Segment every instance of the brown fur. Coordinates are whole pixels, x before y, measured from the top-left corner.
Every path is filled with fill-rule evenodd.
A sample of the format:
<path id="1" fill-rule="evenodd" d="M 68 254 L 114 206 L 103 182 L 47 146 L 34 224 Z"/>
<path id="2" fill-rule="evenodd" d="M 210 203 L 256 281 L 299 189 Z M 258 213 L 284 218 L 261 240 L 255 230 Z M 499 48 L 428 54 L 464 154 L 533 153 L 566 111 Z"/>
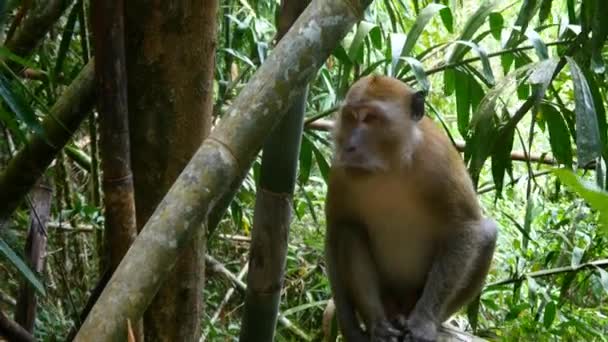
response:
<path id="1" fill-rule="evenodd" d="M 359 336 L 350 311 L 358 311 L 368 328 L 382 320 L 389 320 L 398 315 L 410 316 L 425 291 L 437 292 L 440 296 L 428 295 L 423 300 L 441 308 L 431 310 L 438 320 L 444 320 L 477 293 L 487 272 L 495 240 L 495 232 L 483 219 L 473 186 L 462 159 L 445 134 L 427 117 L 416 120 L 412 108 L 414 92 L 405 84 L 395 79 L 382 76 L 370 76 L 357 81 L 349 91 L 336 125 L 334 162 L 331 169 L 326 205 L 327 222 L 328 226 L 326 247 L 332 292 L 337 296 L 336 309 L 349 338 L 357 340 Z M 433 285 L 428 282 L 446 278 L 447 283 Z M 442 298 L 443 303 L 434 303 L 432 297 Z M 457 275 L 458 267 L 462 267 L 462 276 Z M 370 114 L 375 120 L 365 120 Z"/>

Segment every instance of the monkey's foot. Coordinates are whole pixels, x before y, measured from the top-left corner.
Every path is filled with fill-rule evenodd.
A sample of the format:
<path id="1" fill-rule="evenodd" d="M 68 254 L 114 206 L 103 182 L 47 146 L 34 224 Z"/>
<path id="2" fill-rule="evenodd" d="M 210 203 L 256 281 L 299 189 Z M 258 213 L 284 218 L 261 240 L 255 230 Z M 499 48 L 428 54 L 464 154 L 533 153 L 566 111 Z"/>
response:
<path id="1" fill-rule="evenodd" d="M 390 322 L 386 320 L 381 321 L 376 323 L 371 330 L 371 342 L 401 342 L 404 336 L 405 331 L 396 327 Z"/>

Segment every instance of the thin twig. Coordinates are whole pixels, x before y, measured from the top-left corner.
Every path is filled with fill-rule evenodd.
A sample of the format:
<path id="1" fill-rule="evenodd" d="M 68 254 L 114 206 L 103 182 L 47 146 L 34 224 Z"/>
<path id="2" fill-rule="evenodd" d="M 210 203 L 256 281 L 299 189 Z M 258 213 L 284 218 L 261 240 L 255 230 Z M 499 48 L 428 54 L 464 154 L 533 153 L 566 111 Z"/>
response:
<path id="1" fill-rule="evenodd" d="M 514 283 L 522 281 L 526 278 L 536 278 L 548 276 L 557 274 L 575 272 L 581 271 L 589 268 L 594 267 L 604 268 L 608 267 L 608 259 L 602 259 L 574 266 L 568 266 L 526 273 L 516 277 L 495 282 L 488 284 L 486 288 Z"/>
<path id="2" fill-rule="evenodd" d="M 206 255 L 205 259 L 208 264 L 209 268 L 223 275 L 233 282 L 237 289 L 244 292 L 248 286 L 235 275 L 231 272 L 222 264 L 210 255 Z M 279 312 L 278 319 L 279 323 L 296 335 L 301 338 L 307 341 L 312 340 L 309 336 L 288 319 Z"/>

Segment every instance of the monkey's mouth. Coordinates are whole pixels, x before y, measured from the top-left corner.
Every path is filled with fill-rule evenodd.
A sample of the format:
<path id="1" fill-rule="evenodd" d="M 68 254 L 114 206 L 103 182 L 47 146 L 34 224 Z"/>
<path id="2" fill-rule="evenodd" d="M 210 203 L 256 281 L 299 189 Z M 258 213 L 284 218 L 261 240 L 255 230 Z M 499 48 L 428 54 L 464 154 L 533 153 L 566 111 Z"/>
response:
<path id="1" fill-rule="evenodd" d="M 339 158 L 336 162 L 336 166 L 337 166 L 349 172 L 361 174 L 369 173 L 378 172 L 385 170 L 385 166 L 376 161 L 363 158 L 362 156 L 353 156 Z"/>

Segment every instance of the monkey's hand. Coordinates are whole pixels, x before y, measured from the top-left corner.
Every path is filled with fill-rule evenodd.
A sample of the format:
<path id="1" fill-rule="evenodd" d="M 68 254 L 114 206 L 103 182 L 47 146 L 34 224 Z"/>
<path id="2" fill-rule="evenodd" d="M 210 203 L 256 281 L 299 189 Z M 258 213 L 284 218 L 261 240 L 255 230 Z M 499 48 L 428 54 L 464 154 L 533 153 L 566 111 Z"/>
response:
<path id="1" fill-rule="evenodd" d="M 370 341 L 375 342 L 401 342 L 406 331 L 398 329 L 394 326 L 387 320 L 380 320 L 373 325 L 371 329 L 371 336 Z"/>
<path id="2" fill-rule="evenodd" d="M 414 311 L 410 317 L 407 323 L 407 328 L 408 332 L 405 337 L 404 342 L 433 342 L 437 340 L 438 332 L 438 327 L 434 320 L 423 316 Z"/>

